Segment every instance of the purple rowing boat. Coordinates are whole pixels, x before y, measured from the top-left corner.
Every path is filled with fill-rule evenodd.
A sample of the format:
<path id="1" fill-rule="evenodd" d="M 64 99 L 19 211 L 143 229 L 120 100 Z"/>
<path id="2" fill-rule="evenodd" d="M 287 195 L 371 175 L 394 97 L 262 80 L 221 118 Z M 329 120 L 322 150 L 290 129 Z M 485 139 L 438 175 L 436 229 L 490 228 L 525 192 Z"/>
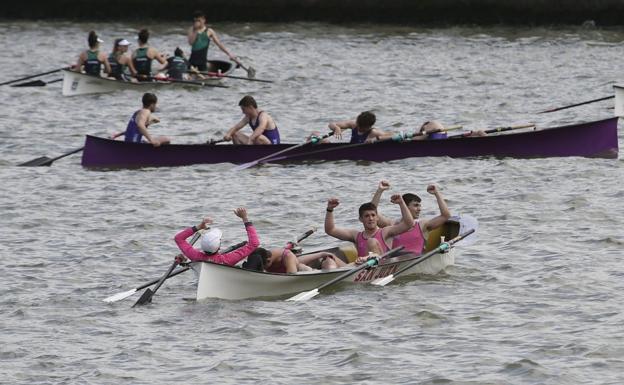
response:
<path id="1" fill-rule="evenodd" d="M 579 156 L 583 157 L 618 158 L 617 116 L 604 120 L 524 132 L 518 132 L 480 137 L 454 137 L 438 140 L 398 142 L 388 141 L 359 145 L 351 145 L 342 143 L 310 144 L 285 152 L 279 157 L 266 160 L 268 161 L 351 160 L 386 161 L 414 157 L 447 156 L 456 158 L 489 156 L 496 157 L 531 158 Z M 296 145 L 292 144 L 270 145 L 220 145 L 198 144 L 173 144 L 156 147 L 143 143 L 128 143 L 87 135 L 82 160 L 83 167 L 107 168 L 164 167 L 228 162 L 239 164 L 251 162 Z"/>

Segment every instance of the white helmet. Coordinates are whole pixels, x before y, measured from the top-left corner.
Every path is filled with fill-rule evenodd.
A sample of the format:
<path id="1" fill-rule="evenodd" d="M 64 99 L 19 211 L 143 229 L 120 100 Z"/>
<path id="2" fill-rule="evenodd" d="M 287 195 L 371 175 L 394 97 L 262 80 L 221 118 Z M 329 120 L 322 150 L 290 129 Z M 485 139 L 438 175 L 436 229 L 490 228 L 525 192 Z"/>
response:
<path id="1" fill-rule="evenodd" d="M 201 249 L 205 252 L 211 254 L 216 253 L 219 249 L 221 244 L 222 232 L 219 228 L 214 228 L 202 235 L 201 241 Z"/>

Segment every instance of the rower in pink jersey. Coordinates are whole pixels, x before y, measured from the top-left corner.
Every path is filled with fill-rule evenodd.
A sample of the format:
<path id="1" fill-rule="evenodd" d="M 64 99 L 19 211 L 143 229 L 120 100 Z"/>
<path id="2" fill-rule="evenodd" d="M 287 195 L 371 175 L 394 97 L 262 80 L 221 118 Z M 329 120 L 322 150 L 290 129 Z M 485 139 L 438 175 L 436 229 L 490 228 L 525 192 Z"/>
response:
<path id="1" fill-rule="evenodd" d="M 400 206 L 402 217 L 401 221 L 381 229 L 378 225 L 378 217 L 376 204 L 370 203 L 366 203 L 360 206 L 359 211 L 359 220 L 363 224 L 364 230 L 348 229 L 336 227 L 334 221 L 333 211 L 339 205 L 339 201 L 336 197 L 328 200 L 325 219 L 325 232 L 329 235 L 342 240 L 353 242 L 358 250 L 358 256 L 354 264 L 360 264 L 366 261 L 370 252 L 375 254 L 380 255 L 389 250 L 388 245 L 392 238 L 412 228 L 413 218 L 403 199 L 400 194 L 396 194 L 391 197 L 391 202 Z M 341 260 L 336 259 L 338 267 L 346 265 Z"/>
<path id="2" fill-rule="evenodd" d="M 246 208 L 241 207 L 234 210 L 235 215 L 242 219 L 246 229 L 248 237 L 248 243 L 244 246 L 231 252 L 223 254 L 219 254 L 222 232 L 218 228 L 213 228 L 203 234 L 200 242 L 202 251 L 196 249 L 185 240 L 201 229 L 205 229 L 207 225 L 213 223 L 212 219 L 207 217 L 198 225 L 184 230 L 178 233 L 174 238 L 176 243 L 184 255 L 192 261 L 208 261 L 232 266 L 244 259 L 256 249 L 259 245 L 259 240 L 255 229 L 253 225 L 248 219 Z"/>
<path id="3" fill-rule="evenodd" d="M 408 231 L 399 235 L 394 237 L 391 244 L 392 249 L 403 245 L 406 250 L 418 255 L 422 254 L 426 246 L 426 242 L 429 231 L 442 226 L 451 216 L 449 209 L 437 186 L 432 184 L 427 187 L 427 192 L 435 196 L 440 210 L 440 215 L 430 219 L 419 219 L 421 208 L 421 199 L 416 194 L 408 193 L 403 195 L 403 199 L 414 219 L 414 226 Z M 373 203 L 378 204 L 384 191 L 388 190 L 390 187 L 389 181 L 381 180 L 372 200 Z M 378 216 L 378 224 L 381 228 L 390 225 L 394 222 L 380 214 Z"/>

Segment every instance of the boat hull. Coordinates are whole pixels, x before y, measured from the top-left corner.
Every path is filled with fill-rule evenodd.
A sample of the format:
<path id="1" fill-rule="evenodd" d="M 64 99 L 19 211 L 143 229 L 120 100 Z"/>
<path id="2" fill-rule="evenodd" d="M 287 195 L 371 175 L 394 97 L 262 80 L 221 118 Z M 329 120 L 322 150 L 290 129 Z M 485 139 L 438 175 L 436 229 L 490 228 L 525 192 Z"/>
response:
<path id="1" fill-rule="evenodd" d="M 200 300 L 210 298 L 216 298 L 234 300 L 268 297 L 281 297 L 313 289 L 337 277 L 351 268 L 345 268 L 328 271 L 308 272 L 301 272 L 297 274 L 280 274 L 250 271 L 235 267 L 208 262 L 196 262 L 191 265 L 197 276 L 198 281 L 196 299 Z M 343 283 L 369 283 L 375 279 L 384 277 L 392 274 L 419 257 L 408 254 L 404 256 L 393 258 L 377 266 L 363 270 L 345 279 Z M 448 266 L 454 264 L 454 248 L 450 252 L 437 254 L 407 270 L 403 275 L 424 274 L 435 275 Z"/>
<path id="2" fill-rule="evenodd" d="M 223 78 L 209 78 L 197 84 L 181 83 L 177 83 L 165 81 L 141 82 L 134 82 L 122 81 L 110 78 L 93 76 L 68 70 L 63 70 L 63 77 L 62 92 L 63 96 L 74 96 L 91 94 L 108 93 L 123 90 L 132 90 L 140 92 L 147 92 L 151 90 L 157 90 L 165 88 L 178 87 L 200 88 L 204 84 L 209 85 L 218 84 L 223 81 Z M 221 74 L 228 74 L 235 69 L 235 65 L 229 62 L 214 60 L 210 62 L 219 67 L 225 69 Z"/>
<path id="3" fill-rule="evenodd" d="M 302 146 L 286 153 L 275 161 L 329 161 L 344 160 L 389 161 L 406 158 L 444 156 L 459 158 L 481 156 L 525 158 L 564 157 L 571 156 L 608 158 L 618 158 L 617 117 L 608 119 L 580 124 L 523 132 L 477 137 L 458 137 L 440 140 L 399 142 L 390 141 L 356 146 L 334 143 Z M 286 149 L 295 145 L 285 144 L 268 146 L 258 145 L 235 145 L 173 144 L 157 147 L 144 143 L 127 143 L 87 135 L 81 163 L 84 167 L 109 168 L 164 167 L 228 162 L 233 163 L 246 163 Z"/>

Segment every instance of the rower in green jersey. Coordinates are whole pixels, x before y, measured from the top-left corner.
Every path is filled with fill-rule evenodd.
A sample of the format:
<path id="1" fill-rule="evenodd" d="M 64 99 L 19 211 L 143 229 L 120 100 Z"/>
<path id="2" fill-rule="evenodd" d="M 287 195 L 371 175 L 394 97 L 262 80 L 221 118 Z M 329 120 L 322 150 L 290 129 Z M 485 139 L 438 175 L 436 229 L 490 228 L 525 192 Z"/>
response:
<path id="1" fill-rule="evenodd" d="M 84 73 L 95 76 L 100 76 L 101 70 L 101 66 L 104 65 L 106 73 L 110 73 L 111 69 L 105 53 L 99 51 L 101 40 L 94 31 L 90 31 L 88 38 L 89 49 L 82 52 L 79 56 L 78 61 L 73 71 L 80 72 L 84 69 Z"/>
<path id="2" fill-rule="evenodd" d="M 236 57 L 222 44 L 214 30 L 206 26 L 206 18 L 204 13 L 200 11 L 196 11 L 194 14 L 194 19 L 193 26 L 189 29 L 188 36 L 188 42 L 191 46 L 191 54 L 189 60 L 191 66 L 195 67 L 200 71 L 206 71 L 210 70 L 207 63 L 207 58 L 209 46 L 211 40 L 233 61 L 240 65 L 240 63 Z"/>
<path id="3" fill-rule="evenodd" d="M 167 64 L 166 60 L 162 54 L 160 54 L 158 50 L 148 45 L 148 40 L 150 35 L 148 29 L 143 29 L 139 31 L 138 38 L 138 43 L 139 47 L 133 52 L 132 57 L 133 63 L 140 79 L 149 79 L 152 75 L 152 61 L 157 60 L 163 67 L 158 70 L 160 71 Z"/>
<path id="4" fill-rule="evenodd" d="M 182 50 L 178 47 L 176 47 L 173 57 L 167 57 L 167 63 L 166 70 L 169 77 L 178 80 L 186 80 L 186 74 L 189 68 L 189 64 L 187 59 L 186 59 Z"/>
<path id="5" fill-rule="evenodd" d="M 114 43 L 113 50 L 108 57 L 108 59 L 111 69 L 109 76 L 119 80 L 126 80 L 124 76 L 126 67 L 128 68 L 132 76 L 136 77 L 137 73 L 134 67 L 133 61 L 127 53 L 130 43 L 125 39 L 116 39 Z"/>

